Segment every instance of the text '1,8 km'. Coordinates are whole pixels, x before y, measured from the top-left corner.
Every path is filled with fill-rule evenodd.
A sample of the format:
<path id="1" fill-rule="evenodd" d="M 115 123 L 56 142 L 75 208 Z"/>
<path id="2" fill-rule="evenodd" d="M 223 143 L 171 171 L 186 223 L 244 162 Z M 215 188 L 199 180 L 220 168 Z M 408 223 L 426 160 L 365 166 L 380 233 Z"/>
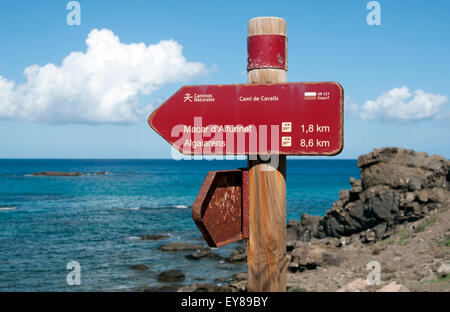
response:
<path id="1" fill-rule="evenodd" d="M 150 115 L 149 122 L 151 127 L 180 152 L 191 155 L 244 155 L 267 154 L 296 155 L 336 155 L 343 149 L 343 88 L 336 82 L 306 83 L 253 84 L 221 85 L 184 86 Z"/>

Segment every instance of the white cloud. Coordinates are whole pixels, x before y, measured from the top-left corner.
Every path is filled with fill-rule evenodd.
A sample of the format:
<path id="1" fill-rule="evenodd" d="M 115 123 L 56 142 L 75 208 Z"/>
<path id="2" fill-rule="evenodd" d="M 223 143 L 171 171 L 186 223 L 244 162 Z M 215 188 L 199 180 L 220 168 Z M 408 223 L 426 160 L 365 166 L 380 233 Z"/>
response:
<path id="1" fill-rule="evenodd" d="M 150 106 L 145 107 L 139 103 L 138 95 L 147 95 L 169 83 L 187 80 L 206 72 L 206 67 L 201 63 L 187 62 L 182 53 L 182 46 L 173 40 L 166 40 L 147 46 L 143 43 L 123 44 L 112 31 L 105 29 L 99 30 L 95 29 L 90 32 L 86 41 L 87 47 L 86 52 L 73 52 L 64 58 L 60 66 L 51 63 L 44 66 L 34 65 L 25 68 L 24 73 L 26 81 L 18 85 L 0 76 L 0 119 L 14 119 L 50 123 L 133 123 L 146 119 Z"/>
<path id="2" fill-rule="evenodd" d="M 370 120 L 405 121 L 426 119 L 437 117 L 440 110 L 447 100 L 447 97 L 438 94 L 426 93 L 422 90 L 415 90 L 413 95 L 406 86 L 399 88 L 394 88 L 383 94 L 374 101 L 372 100 L 366 101 L 362 108 L 360 115 L 361 119 Z"/>

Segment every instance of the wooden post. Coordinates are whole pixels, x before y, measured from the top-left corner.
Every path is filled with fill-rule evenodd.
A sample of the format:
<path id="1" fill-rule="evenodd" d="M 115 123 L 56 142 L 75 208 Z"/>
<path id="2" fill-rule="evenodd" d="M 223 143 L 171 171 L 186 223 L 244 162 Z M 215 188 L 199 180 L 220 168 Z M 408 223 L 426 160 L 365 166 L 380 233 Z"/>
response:
<path id="1" fill-rule="evenodd" d="M 249 229 L 248 252 L 248 292 L 263 291 L 282 292 L 286 291 L 287 266 L 286 253 L 286 156 L 273 155 L 279 158 L 277 167 L 270 168 L 271 162 L 262 160 L 259 156 L 255 159 L 248 158 L 249 182 Z M 265 35 L 280 35 L 286 37 L 286 22 L 283 18 L 269 17 L 258 17 L 250 20 L 248 24 L 248 36 Z M 248 69 L 248 83 L 281 83 L 286 82 L 286 68 L 267 68 L 262 64 L 261 68 Z"/>

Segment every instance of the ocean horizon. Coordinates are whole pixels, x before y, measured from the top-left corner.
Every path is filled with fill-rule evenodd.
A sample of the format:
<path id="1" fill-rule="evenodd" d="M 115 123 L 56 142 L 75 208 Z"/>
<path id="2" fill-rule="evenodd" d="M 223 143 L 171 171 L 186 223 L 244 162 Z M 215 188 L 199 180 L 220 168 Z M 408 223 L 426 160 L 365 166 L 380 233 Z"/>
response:
<path id="1" fill-rule="evenodd" d="M 201 281 L 210 282 L 219 277 L 225 277 L 245 270 L 246 264 L 230 264 L 222 260 L 204 259 L 194 261 L 184 258 L 185 253 L 164 253 L 157 248 L 168 242 L 185 242 L 202 244 L 201 234 L 193 222 L 190 209 L 208 171 L 233 169 L 246 167 L 246 160 L 208 160 L 134 159 L 0 159 L 0 291 L 135 291 L 163 285 L 156 280 L 160 272 L 171 269 L 178 269 L 186 272 L 186 280 L 181 284 L 190 284 Z M 302 213 L 322 216 L 338 198 L 339 190 L 349 187 L 349 177 L 360 177 L 356 159 L 287 159 L 287 220 L 298 219 Z M 65 277 L 70 271 L 65 266 L 72 261 L 79 261 L 81 268 L 81 286 L 68 286 Z M 68 177 L 36 176 L 32 174 L 43 171 L 83 172 L 82 176 Z M 239 242 L 214 250 L 225 258 L 234 250 Z M 141 240 L 142 235 L 168 235 L 165 240 Z M 146 264 L 150 269 L 143 272 L 134 271 L 130 267 L 137 264 Z"/>

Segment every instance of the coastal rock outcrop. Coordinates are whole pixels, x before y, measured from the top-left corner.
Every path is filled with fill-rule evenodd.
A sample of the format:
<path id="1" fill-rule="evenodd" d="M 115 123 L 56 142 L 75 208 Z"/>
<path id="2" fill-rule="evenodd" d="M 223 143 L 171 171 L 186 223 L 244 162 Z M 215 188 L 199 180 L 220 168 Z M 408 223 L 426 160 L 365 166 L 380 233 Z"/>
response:
<path id="1" fill-rule="evenodd" d="M 68 177 L 76 176 L 80 176 L 83 174 L 80 172 L 69 172 L 47 171 L 44 171 L 40 172 L 35 172 L 34 171 L 33 176 L 70 176 Z"/>
<path id="2" fill-rule="evenodd" d="M 184 286 L 178 288 L 177 292 L 230 292 L 234 290 L 229 286 L 218 286 L 208 283 L 195 283 L 195 284 Z"/>
<path id="3" fill-rule="evenodd" d="M 202 258 L 209 258 L 219 260 L 223 258 L 221 256 L 217 254 L 212 252 L 209 248 L 205 248 L 207 249 L 199 250 L 198 250 L 191 254 L 185 256 L 187 259 L 192 260 L 198 260 Z"/>
<path id="4" fill-rule="evenodd" d="M 231 255 L 224 260 L 227 260 L 225 261 L 230 263 L 243 262 L 247 261 L 247 248 L 243 246 L 239 246 L 230 254 Z"/>
<path id="5" fill-rule="evenodd" d="M 35 172 L 31 175 L 35 176 L 39 176 L 58 177 L 71 177 L 80 176 L 88 174 L 95 175 L 106 175 L 106 171 L 104 171 L 92 173 L 74 172 L 70 172 L 50 171 L 43 171 L 41 172 Z"/>
<path id="6" fill-rule="evenodd" d="M 149 267 L 147 265 L 143 264 L 135 264 L 137 265 L 133 265 L 130 267 L 132 270 L 141 271 L 145 271 L 149 269 Z"/>
<path id="7" fill-rule="evenodd" d="M 401 223 L 415 221 L 424 217 L 431 211 L 443 207 L 450 207 L 450 162 L 443 157 L 401 148 L 389 147 L 375 150 L 368 154 L 360 156 L 358 160 L 358 165 L 361 171 L 361 180 L 350 178 L 351 189 L 339 192 L 339 200 L 335 202 L 323 218 L 303 214 L 300 221 L 296 220 L 289 221 L 287 231 L 288 240 L 299 240 L 307 242 L 314 238 L 337 237 L 336 238 L 358 236 L 365 243 L 376 241 L 387 237 L 395 226 Z"/>
<path id="8" fill-rule="evenodd" d="M 184 281 L 185 277 L 185 273 L 179 270 L 170 270 L 162 272 L 158 275 L 158 281 L 163 282 L 177 282 Z"/>
<path id="9" fill-rule="evenodd" d="M 196 244 L 192 244 L 185 242 L 172 242 L 161 246 L 158 248 L 162 251 L 169 252 L 193 251 L 202 250 L 208 249 L 202 245 Z"/>
<path id="10" fill-rule="evenodd" d="M 158 235 L 142 235 L 139 237 L 143 240 L 158 240 L 170 238 L 170 235 L 156 234 Z"/>
<path id="11" fill-rule="evenodd" d="M 324 248 L 305 244 L 305 245 L 293 249 L 289 255 L 290 259 L 288 267 L 290 271 L 294 272 L 298 270 L 310 269 L 314 269 L 319 266 L 339 266 L 343 259 L 343 258 L 340 254 L 332 252 L 331 250 L 325 250 Z"/>

